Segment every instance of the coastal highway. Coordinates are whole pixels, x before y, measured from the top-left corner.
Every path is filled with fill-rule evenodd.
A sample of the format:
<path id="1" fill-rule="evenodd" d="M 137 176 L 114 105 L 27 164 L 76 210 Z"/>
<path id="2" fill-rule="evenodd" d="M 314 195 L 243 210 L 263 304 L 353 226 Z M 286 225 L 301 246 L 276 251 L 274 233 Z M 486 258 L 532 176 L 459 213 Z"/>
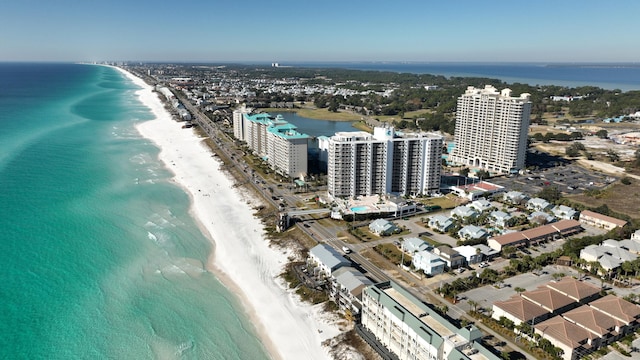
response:
<path id="1" fill-rule="evenodd" d="M 347 243 L 338 238 L 324 227 L 315 222 L 308 227 L 300 226 L 302 230 L 314 239 L 321 243 L 325 243 L 331 246 L 338 251 L 342 251 L 344 246 L 351 248 L 350 244 Z M 349 254 L 345 254 L 350 258 L 352 262 L 359 264 L 366 273 L 367 276 L 378 282 L 383 282 L 391 280 L 391 278 L 379 268 L 362 255 L 355 251 L 351 251 Z"/>

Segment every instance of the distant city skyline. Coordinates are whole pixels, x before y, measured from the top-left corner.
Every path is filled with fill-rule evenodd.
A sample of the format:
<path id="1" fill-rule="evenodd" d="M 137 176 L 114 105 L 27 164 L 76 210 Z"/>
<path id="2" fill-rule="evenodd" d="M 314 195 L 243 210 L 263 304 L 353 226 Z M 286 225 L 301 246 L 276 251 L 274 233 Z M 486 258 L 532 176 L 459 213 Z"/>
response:
<path id="1" fill-rule="evenodd" d="M 640 2 L 629 0 L 607 2 L 588 0 L 518 2 L 441 1 L 437 2 L 402 1 L 342 1 L 304 2 L 285 0 L 276 2 L 251 0 L 242 2 L 194 0 L 179 2 L 123 1 L 98 2 L 26 0 L 3 3 L 0 7 L 0 61 L 119 61 L 276 62 L 406 61 L 429 62 L 640 62 L 640 48 L 633 27 L 640 12 Z"/>

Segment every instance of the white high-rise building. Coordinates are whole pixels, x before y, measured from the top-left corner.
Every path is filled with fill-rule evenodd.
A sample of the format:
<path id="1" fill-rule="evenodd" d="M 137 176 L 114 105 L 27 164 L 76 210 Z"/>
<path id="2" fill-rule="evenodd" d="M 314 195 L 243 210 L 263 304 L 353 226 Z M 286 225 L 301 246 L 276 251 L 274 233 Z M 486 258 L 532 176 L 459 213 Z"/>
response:
<path id="1" fill-rule="evenodd" d="M 504 89 L 499 92 L 492 86 L 487 85 L 484 89 L 468 87 L 465 93 L 458 98 L 456 114 L 455 139 L 455 147 L 449 156 L 450 162 L 481 169 L 496 173 L 508 173 L 524 169 L 531 108 L 530 94 L 524 93 L 517 97 L 511 97 L 511 89 Z"/>
<path id="2" fill-rule="evenodd" d="M 366 132 L 340 132 L 329 138 L 321 139 L 320 148 L 327 150 L 328 184 L 328 193 L 335 197 L 354 197 L 362 195 L 367 196 L 391 193 L 401 195 L 417 195 L 439 190 L 441 169 L 442 137 L 436 134 L 418 133 L 396 133 L 393 128 L 375 128 L 373 135 Z"/>
<path id="3" fill-rule="evenodd" d="M 242 141 L 246 141 L 245 136 L 245 132 L 246 126 L 244 120 L 244 115 L 252 112 L 252 108 L 247 108 L 244 104 L 241 107 L 233 111 L 233 124 L 234 134 L 235 138 Z"/>

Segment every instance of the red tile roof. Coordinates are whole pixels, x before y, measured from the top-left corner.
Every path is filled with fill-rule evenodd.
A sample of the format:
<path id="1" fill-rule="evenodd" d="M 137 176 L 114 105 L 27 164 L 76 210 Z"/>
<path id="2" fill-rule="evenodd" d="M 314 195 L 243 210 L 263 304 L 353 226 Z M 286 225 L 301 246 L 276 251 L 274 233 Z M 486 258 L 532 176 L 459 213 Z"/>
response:
<path id="1" fill-rule="evenodd" d="M 575 301 L 580 301 L 587 298 L 591 297 L 599 293 L 600 289 L 593 285 L 578 280 L 571 277 L 565 277 L 557 282 L 549 282 L 546 286 L 571 298 Z"/>
<path id="2" fill-rule="evenodd" d="M 589 303 L 590 306 L 628 324 L 640 318 L 640 306 L 613 295 L 607 295 L 607 296 Z"/>
<path id="3" fill-rule="evenodd" d="M 550 313 L 547 310 L 517 295 L 515 295 L 505 301 L 497 301 L 493 305 L 512 315 L 519 320 L 528 322 L 535 318 Z"/>
<path id="4" fill-rule="evenodd" d="M 537 304 L 550 311 L 555 311 L 575 302 L 576 301 L 569 297 L 549 288 L 545 286 L 541 286 L 536 289 L 531 291 L 527 291 L 521 294 L 522 297 L 536 304 Z"/>
<path id="5" fill-rule="evenodd" d="M 508 245 L 520 243 L 526 241 L 526 239 L 522 234 L 522 232 L 513 232 L 515 233 L 510 233 L 493 238 L 497 243 L 504 247 Z"/>
<path id="6" fill-rule="evenodd" d="M 559 316 L 555 316 L 535 326 L 535 329 L 543 333 L 545 337 L 548 336 L 556 340 L 573 348 L 577 348 L 582 344 L 586 343 L 588 339 L 594 339 L 598 337 L 581 327 L 570 322 Z"/>
<path id="7" fill-rule="evenodd" d="M 616 327 L 622 327 L 624 323 L 614 318 L 587 305 L 584 305 L 580 307 L 567 312 L 561 315 L 566 319 L 586 329 L 598 337 L 602 337 L 609 333 L 612 333 L 616 331 Z"/>

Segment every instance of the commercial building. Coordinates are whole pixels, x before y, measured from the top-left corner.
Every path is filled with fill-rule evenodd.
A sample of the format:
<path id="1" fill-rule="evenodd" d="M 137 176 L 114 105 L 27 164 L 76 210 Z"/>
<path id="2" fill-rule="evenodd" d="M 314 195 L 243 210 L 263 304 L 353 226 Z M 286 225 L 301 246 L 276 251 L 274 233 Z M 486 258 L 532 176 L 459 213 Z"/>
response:
<path id="1" fill-rule="evenodd" d="M 484 89 L 468 87 L 465 93 L 458 98 L 456 114 L 455 141 L 455 147 L 447 159 L 452 162 L 497 173 L 511 173 L 524 169 L 531 108 L 530 94 L 524 93 L 517 97 L 512 97 L 510 89 L 504 89 L 499 92 L 492 86 L 487 85 Z"/>
<path id="2" fill-rule="evenodd" d="M 357 328 L 366 341 L 372 344 L 379 351 L 387 351 L 395 357 L 400 360 L 411 359 L 479 359 L 490 360 L 499 358 L 481 344 L 482 332 L 474 325 L 458 328 L 431 308 L 394 282 L 385 282 L 365 288 L 363 292 L 361 325 Z"/>
<path id="3" fill-rule="evenodd" d="M 395 132 L 393 127 L 385 128 L 374 128 L 374 135 L 364 132 L 339 132 L 328 138 L 319 139 L 319 149 L 327 151 L 328 191 L 332 197 L 352 197 L 390 194 L 404 195 L 416 195 L 439 191 L 440 185 L 442 145 L 442 137 L 436 134 L 424 133 L 409 133 Z"/>

